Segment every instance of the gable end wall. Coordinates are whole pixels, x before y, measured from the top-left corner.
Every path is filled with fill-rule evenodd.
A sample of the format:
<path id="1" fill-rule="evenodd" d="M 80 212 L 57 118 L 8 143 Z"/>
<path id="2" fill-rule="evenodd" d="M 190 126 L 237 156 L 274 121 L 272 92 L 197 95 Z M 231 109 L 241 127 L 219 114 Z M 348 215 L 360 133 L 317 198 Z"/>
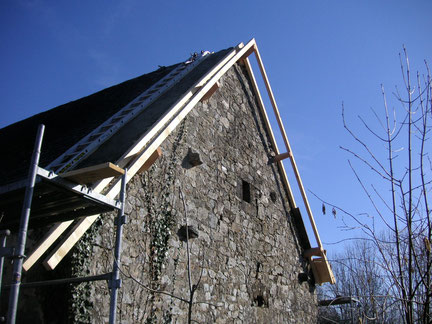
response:
<path id="1" fill-rule="evenodd" d="M 203 302 L 193 306 L 191 318 L 200 323 L 311 323 L 316 321 L 316 295 L 308 282 L 300 283 L 297 275 L 307 271 L 307 264 L 301 256 L 302 250 L 297 231 L 290 218 L 288 200 L 276 165 L 268 164 L 269 155 L 273 150 L 244 68 L 236 64 L 220 79 L 220 87 L 209 100 L 198 104 L 162 145 L 163 154 L 150 170 L 136 175 L 128 184 L 127 209 L 129 220 L 124 229 L 122 260 L 123 281 L 119 296 L 118 321 L 127 323 L 161 322 L 186 323 L 188 304 L 164 294 L 150 292 L 148 288 L 168 293 L 189 300 L 186 244 L 178 239 L 177 231 L 185 222 L 184 201 L 189 223 L 197 230 L 199 237 L 190 241 L 192 279 L 194 284 L 202 276 L 193 300 Z M 103 224 L 93 244 L 93 255 L 89 269 L 92 274 L 110 272 L 112 265 L 113 230 L 113 216 L 104 217 Z M 95 324 L 108 320 L 109 295 L 106 282 L 93 283 L 91 294 L 93 306 L 92 315 Z M 249 183 L 250 202 L 245 202 L 242 184 Z M 198 153 L 201 164 L 193 166 L 191 160 L 190 153 Z M 141 285 L 128 277 L 134 277 Z"/>

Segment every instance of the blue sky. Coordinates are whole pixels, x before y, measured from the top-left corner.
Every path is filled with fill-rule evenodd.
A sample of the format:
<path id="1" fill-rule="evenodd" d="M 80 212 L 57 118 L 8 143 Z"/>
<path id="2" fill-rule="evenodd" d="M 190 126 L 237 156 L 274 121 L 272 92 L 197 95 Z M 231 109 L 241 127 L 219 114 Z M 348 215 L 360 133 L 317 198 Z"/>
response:
<path id="1" fill-rule="evenodd" d="M 347 117 L 358 132 L 356 115 L 371 116 L 369 109 L 383 107 L 379 84 L 383 83 L 390 93 L 401 80 L 398 54 L 403 44 L 407 47 L 414 70 L 422 69 L 424 59 L 432 62 L 431 18 L 432 1 L 235 1 L 169 1 L 107 0 L 81 1 L 3 0 L 0 4 L 0 39 L 2 46 L 0 53 L 0 128 L 40 112 L 156 69 L 161 65 L 170 65 L 186 59 L 191 52 L 203 50 L 217 51 L 250 40 L 253 36 L 257 41 L 305 186 L 323 198 L 356 213 L 367 209 L 367 203 L 347 163 L 349 156 L 339 149 L 339 145 L 352 146 L 353 142 L 343 128 L 341 117 L 341 102 L 345 103 Z M 320 202 L 309 196 L 323 242 L 333 242 L 354 234 L 340 231 L 342 220 L 341 216 L 322 215 Z M 328 245 L 329 250 L 336 248 Z"/>

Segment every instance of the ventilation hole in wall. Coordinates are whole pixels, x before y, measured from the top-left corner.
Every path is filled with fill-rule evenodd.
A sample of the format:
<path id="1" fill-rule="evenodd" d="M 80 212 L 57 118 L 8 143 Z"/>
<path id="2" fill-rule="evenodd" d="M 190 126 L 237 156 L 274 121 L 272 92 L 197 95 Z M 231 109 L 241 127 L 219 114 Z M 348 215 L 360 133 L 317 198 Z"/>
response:
<path id="1" fill-rule="evenodd" d="M 251 184 L 246 181 L 242 180 L 242 197 L 243 201 L 245 201 L 249 203 L 251 203 Z"/>
<path id="2" fill-rule="evenodd" d="M 195 152 L 190 148 L 189 148 L 187 157 L 188 159 L 189 164 L 192 166 L 198 166 L 202 164 L 204 164 L 203 163 L 200 157 L 199 153 Z"/>
<path id="3" fill-rule="evenodd" d="M 272 191 L 271 193 L 270 191 L 270 198 L 273 203 L 275 203 L 277 199 L 276 192 Z"/>
<path id="4" fill-rule="evenodd" d="M 262 295 L 258 295 L 255 299 L 255 305 L 257 305 L 259 307 L 264 307 L 265 305 L 265 300 L 263 296 Z"/>

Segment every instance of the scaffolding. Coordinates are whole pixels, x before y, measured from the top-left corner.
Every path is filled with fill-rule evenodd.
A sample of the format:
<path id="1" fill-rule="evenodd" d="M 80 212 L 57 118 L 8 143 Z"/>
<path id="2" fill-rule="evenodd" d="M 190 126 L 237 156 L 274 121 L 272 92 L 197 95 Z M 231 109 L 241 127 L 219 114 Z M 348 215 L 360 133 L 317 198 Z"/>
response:
<path id="1" fill-rule="evenodd" d="M 121 189 L 119 200 L 114 200 L 95 192 L 84 185 L 78 184 L 70 180 L 77 176 L 76 170 L 69 178 L 64 175 L 60 176 L 39 166 L 39 159 L 41 151 L 41 146 L 45 127 L 41 124 L 38 129 L 27 180 L 20 181 L 0 188 L 0 195 L 1 199 L 0 206 L 6 216 L 17 214 L 21 207 L 21 214 L 19 223 L 12 218 L 6 219 L 6 224 L 17 231 L 17 241 L 15 247 L 6 247 L 6 239 L 11 233 L 10 229 L 0 229 L 0 285 L 2 284 L 4 257 L 13 259 L 13 267 L 11 285 L 1 286 L 2 290 L 9 288 L 9 300 L 6 320 L 7 324 L 14 324 L 16 321 L 20 288 L 37 287 L 51 285 L 79 283 L 102 280 L 106 280 L 110 289 L 110 310 L 109 323 L 113 324 L 116 320 L 117 296 L 118 290 L 121 286 L 121 280 L 119 274 L 123 226 L 127 221 L 124 212 L 125 197 L 127 178 L 127 170 L 116 167 L 111 164 L 104 165 L 103 172 L 99 172 L 101 178 L 117 175 L 122 175 Z M 112 272 L 91 276 L 75 278 L 68 278 L 37 282 L 21 283 L 25 248 L 29 224 L 43 225 L 97 214 L 114 210 L 118 212 L 115 222 L 116 227 L 114 257 Z M 95 169 L 90 167 L 93 177 Z M 86 170 L 78 174 L 85 174 Z M 33 197 L 38 197 L 34 201 Z"/>

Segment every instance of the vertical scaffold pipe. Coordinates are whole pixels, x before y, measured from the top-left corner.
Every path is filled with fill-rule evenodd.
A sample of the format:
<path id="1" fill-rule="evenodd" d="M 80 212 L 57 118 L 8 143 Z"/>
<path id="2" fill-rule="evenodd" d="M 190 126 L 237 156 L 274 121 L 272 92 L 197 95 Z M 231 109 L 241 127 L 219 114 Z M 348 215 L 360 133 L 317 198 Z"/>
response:
<path id="1" fill-rule="evenodd" d="M 111 291 L 110 298 L 110 311 L 109 324 L 114 324 L 116 321 L 116 316 L 117 300 L 118 290 L 121 286 L 121 280 L 119 274 L 119 268 L 121 252 L 122 241 L 122 237 L 123 225 L 126 221 L 124 214 L 125 197 L 126 193 L 127 174 L 127 170 L 126 168 L 122 178 L 120 197 L 121 207 L 118 213 L 118 216 L 116 220 L 117 225 L 113 267 L 112 278 L 110 282 Z"/>
<path id="2" fill-rule="evenodd" d="M 42 140 L 45 127 L 42 123 L 38 129 L 28 177 L 28 183 L 26 188 L 18 235 L 17 247 L 15 252 L 11 286 L 9 298 L 7 321 L 8 324 L 15 324 L 18 302 L 19 292 L 21 281 L 22 270 L 27 234 L 28 224 L 30 215 L 33 192 L 36 180 Z"/>
<path id="3" fill-rule="evenodd" d="M 6 242 L 7 236 L 11 235 L 9 230 L 3 230 L 1 231 L 0 232 L 0 247 L 4 250 L 6 247 Z M 4 259 L 5 255 L 0 255 L 0 287 L 1 287 L 3 275 Z M 1 294 L 1 289 L 0 292 Z"/>

